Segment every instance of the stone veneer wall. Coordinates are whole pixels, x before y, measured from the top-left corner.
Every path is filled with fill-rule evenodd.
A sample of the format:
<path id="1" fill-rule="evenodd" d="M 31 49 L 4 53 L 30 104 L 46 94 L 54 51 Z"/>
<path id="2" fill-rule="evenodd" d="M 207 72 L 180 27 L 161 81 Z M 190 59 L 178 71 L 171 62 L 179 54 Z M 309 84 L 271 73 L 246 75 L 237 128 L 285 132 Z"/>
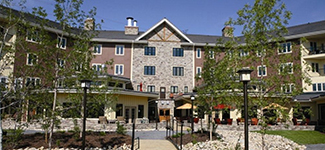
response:
<path id="1" fill-rule="evenodd" d="M 148 45 L 144 45 L 136 44 L 133 51 L 133 66 L 132 77 L 134 89 L 137 89 L 137 85 L 139 85 L 141 81 L 143 85 L 143 91 L 147 91 L 147 86 L 151 85 L 155 86 L 155 91 L 159 93 L 160 87 L 166 87 L 166 98 L 169 98 L 170 90 L 170 86 L 178 86 L 178 93 L 184 92 L 184 86 L 188 86 L 189 93 L 193 88 L 193 79 L 194 81 L 193 72 L 193 56 L 194 52 L 192 47 L 181 47 L 181 40 L 177 35 L 173 35 L 169 36 L 172 32 L 166 29 L 162 29 L 155 34 L 149 34 Z M 156 56 L 148 56 L 144 55 L 144 50 L 145 46 L 154 47 L 156 48 Z M 173 57 L 173 48 L 184 48 L 184 57 Z M 144 66 L 155 66 L 155 75 L 144 75 Z M 173 76 L 173 67 L 184 67 L 184 76 Z"/>

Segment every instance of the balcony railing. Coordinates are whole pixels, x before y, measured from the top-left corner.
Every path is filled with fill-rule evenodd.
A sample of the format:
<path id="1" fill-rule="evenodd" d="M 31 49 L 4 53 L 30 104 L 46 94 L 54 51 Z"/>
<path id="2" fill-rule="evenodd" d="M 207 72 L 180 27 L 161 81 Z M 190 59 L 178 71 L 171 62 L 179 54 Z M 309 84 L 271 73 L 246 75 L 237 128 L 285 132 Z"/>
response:
<path id="1" fill-rule="evenodd" d="M 325 47 L 323 46 L 319 47 L 312 47 L 308 48 L 309 51 L 309 55 L 320 54 L 321 54 L 325 53 Z"/>

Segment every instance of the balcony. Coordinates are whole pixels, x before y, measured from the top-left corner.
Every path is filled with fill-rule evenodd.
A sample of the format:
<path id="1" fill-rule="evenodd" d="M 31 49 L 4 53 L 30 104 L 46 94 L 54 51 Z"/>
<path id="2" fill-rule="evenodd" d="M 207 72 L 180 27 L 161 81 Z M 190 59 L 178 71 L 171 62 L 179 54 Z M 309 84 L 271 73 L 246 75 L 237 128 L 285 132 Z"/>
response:
<path id="1" fill-rule="evenodd" d="M 304 47 L 303 49 L 305 53 L 305 55 L 303 55 L 303 59 L 307 60 L 310 59 L 325 59 L 325 47 L 323 46 L 319 47 L 312 47 L 308 48 Z"/>

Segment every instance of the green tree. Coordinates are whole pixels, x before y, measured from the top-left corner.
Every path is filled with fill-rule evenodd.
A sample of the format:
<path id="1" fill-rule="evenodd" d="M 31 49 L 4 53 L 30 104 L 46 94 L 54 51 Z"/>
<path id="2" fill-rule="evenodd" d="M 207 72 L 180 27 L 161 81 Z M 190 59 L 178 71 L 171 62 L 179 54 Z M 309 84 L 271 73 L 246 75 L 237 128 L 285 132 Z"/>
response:
<path id="1" fill-rule="evenodd" d="M 107 84 L 110 79 L 109 76 L 98 76 L 105 75 L 111 61 L 106 62 L 102 67 L 100 72 L 94 71 L 90 63 L 94 56 L 92 55 L 93 45 L 91 39 L 97 35 L 96 31 L 91 29 L 100 28 L 99 24 L 83 24 L 87 18 L 93 18 L 96 14 L 96 9 L 94 8 L 87 13 L 81 10 L 83 0 L 73 0 L 65 1 L 57 0 L 55 6 L 54 12 L 56 20 L 52 21 L 47 19 L 47 12 L 42 7 L 34 8 L 32 12 L 25 12 L 20 15 L 26 17 L 18 24 L 14 26 L 18 31 L 15 47 L 16 51 L 15 56 L 15 73 L 13 76 L 14 79 L 18 79 L 23 83 L 17 95 L 23 100 L 21 107 L 25 111 L 22 115 L 30 121 L 37 121 L 43 124 L 47 140 L 47 134 L 49 130 L 49 147 L 52 147 L 52 138 L 54 126 L 61 120 L 57 117 L 61 116 L 65 109 L 57 109 L 62 107 L 62 103 L 57 102 L 58 93 L 76 91 L 83 94 L 79 81 L 82 79 L 90 79 L 94 81 L 100 80 L 103 84 L 96 84 L 92 85 L 92 90 L 96 93 L 105 92 L 105 94 L 98 94 L 90 99 L 101 105 L 96 106 L 106 105 L 115 99 L 107 91 Z M 78 100 L 75 106 L 81 106 L 82 94 L 70 94 L 77 95 Z M 29 117 L 30 111 L 38 113 L 33 113 L 33 117 Z"/>
<path id="2" fill-rule="evenodd" d="M 287 32 L 286 26 L 290 18 L 291 12 L 287 11 L 284 3 L 279 0 L 255 0 L 253 5 L 245 5 L 244 8 L 237 12 L 238 16 L 235 20 L 231 18 L 224 24 L 228 26 L 225 34 L 230 36 L 218 40 L 217 45 L 213 48 L 208 48 L 204 55 L 209 55 L 209 51 L 215 51 L 216 61 L 212 61 L 210 57 L 205 56 L 205 61 L 202 73 L 202 77 L 204 81 L 204 87 L 199 90 L 200 101 L 204 106 L 209 107 L 208 112 L 214 110 L 210 107 L 220 103 L 236 105 L 236 108 L 241 108 L 243 105 L 243 101 L 240 95 L 243 84 L 238 82 L 238 75 L 236 75 L 237 70 L 248 67 L 254 70 L 257 75 L 253 75 L 252 81 L 250 82 L 249 99 L 249 116 L 244 116 L 246 120 L 257 113 L 262 124 L 262 130 L 266 129 L 267 125 L 281 114 L 283 118 L 287 119 L 288 115 L 288 111 L 283 107 L 271 107 L 270 109 L 276 110 L 272 117 L 262 115 L 263 109 L 271 103 L 276 103 L 282 106 L 287 106 L 290 102 L 290 97 L 302 92 L 301 80 L 308 82 L 308 78 L 301 72 L 300 53 L 299 43 L 292 41 L 288 44 L 284 37 Z M 233 36 L 233 32 L 237 27 L 242 29 L 242 36 L 237 37 Z M 285 50 L 290 52 L 290 54 L 281 53 Z M 257 110 L 251 109 L 255 107 Z"/>
<path id="3" fill-rule="evenodd" d="M 8 117 L 12 117 L 14 113 L 19 111 L 17 106 L 21 103 L 21 99 L 14 99 L 11 97 L 16 97 L 16 93 L 20 90 L 13 84 L 17 83 L 12 80 L 13 65 L 14 61 L 15 49 L 17 25 L 23 20 L 23 16 L 16 12 L 7 8 L 11 6 L 11 1 L 3 0 L 0 3 L 1 12 L 0 13 L 1 18 L 0 21 L 0 74 L 1 78 L 0 89 L 0 149 L 2 149 L 2 139 L 3 135 L 2 124 L 2 119 L 4 116 Z M 19 7 L 22 11 L 24 9 L 23 5 L 25 1 L 19 1 Z"/>

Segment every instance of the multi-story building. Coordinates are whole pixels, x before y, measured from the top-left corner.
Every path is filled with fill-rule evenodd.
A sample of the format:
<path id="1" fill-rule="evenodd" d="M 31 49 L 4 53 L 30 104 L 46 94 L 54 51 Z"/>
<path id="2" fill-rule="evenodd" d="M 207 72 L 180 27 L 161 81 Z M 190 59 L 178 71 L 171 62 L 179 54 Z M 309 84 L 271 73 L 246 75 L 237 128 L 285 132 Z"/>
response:
<path id="1" fill-rule="evenodd" d="M 196 81 L 194 77 L 202 71 L 203 67 L 205 46 L 215 46 L 218 38 L 222 38 L 227 39 L 229 35 L 224 31 L 222 36 L 201 35 L 185 34 L 168 20 L 164 18 L 147 30 L 143 32 L 140 31 L 136 20 L 129 16 L 124 31 L 111 31 L 101 30 L 97 36 L 91 40 L 96 43 L 93 53 L 96 57 L 92 60 L 90 65 L 97 69 L 102 68 L 106 61 L 113 59 L 112 70 L 107 66 L 109 74 L 113 75 L 119 79 L 123 79 L 124 83 L 132 89 L 127 95 L 138 96 L 142 96 L 141 106 L 140 108 L 136 101 L 130 102 L 132 98 L 125 98 L 125 100 L 118 100 L 116 106 L 123 108 L 111 113 L 107 112 L 103 114 L 110 119 L 115 119 L 117 116 L 128 117 L 125 115 L 139 117 L 147 117 L 152 120 L 159 114 L 162 121 L 171 115 L 173 116 L 181 114 L 186 115 L 190 114 L 190 110 L 183 110 L 175 112 L 175 108 L 185 103 L 189 102 L 190 94 L 196 86 L 200 85 L 202 81 Z M 304 87 L 304 93 L 293 98 L 293 103 L 298 102 L 305 108 L 311 108 L 314 115 L 309 116 L 312 121 L 325 120 L 325 100 L 324 96 L 325 84 L 322 80 L 324 75 L 325 59 L 324 41 L 325 33 L 325 21 L 305 24 L 292 27 L 288 27 L 289 33 L 285 36 L 286 42 L 282 43 L 283 47 L 281 50 L 276 50 L 278 55 L 294 55 L 292 48 L 293 42 L 303 47 L 300 51 L 302 55 L 300 60 L 293 62 L 288 62 L 288 66 L 293 63 L 303 66 L 301 72 L 306 74 L 311 80 L 312 85 L 306 84 L 302 79 L 293 84 Z M 257 63 L 251 75 L 256 78 L 278 74 L 278 70 L 267 69 L 267 66 L 261 66 Z M 233 110 L 228 117 L 233 118 L 237 118 L 241 116 Z M 289 93 L 293 87 L 289 86 L 284 90 Z M 141 109 L 145 114 L 143 115 L 136 114 Z M 307 42 L 299 40 L 304 37 L 309 41 Z M 86 23 L 93 24 L 91 19 Z M 239 55 L 247 55 L 245 52 Z M 27 56 L 25 62 L 29 62 Z M 226 26 L 223 31 L 228 28 Z"/>

